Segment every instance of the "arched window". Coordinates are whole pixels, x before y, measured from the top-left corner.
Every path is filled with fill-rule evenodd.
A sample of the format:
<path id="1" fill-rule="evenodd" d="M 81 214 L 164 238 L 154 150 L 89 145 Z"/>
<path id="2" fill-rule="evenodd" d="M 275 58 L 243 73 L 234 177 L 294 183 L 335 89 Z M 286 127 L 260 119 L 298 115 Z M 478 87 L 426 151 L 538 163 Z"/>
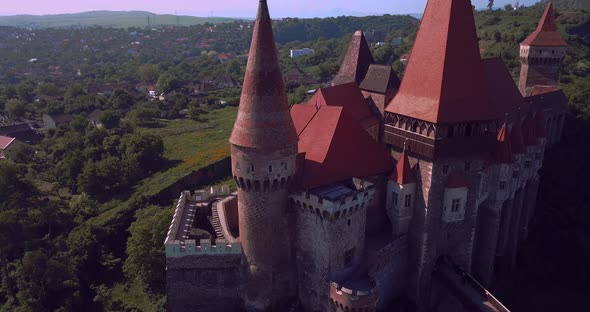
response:
<path id="1" fill-rule="evenodd" d="M 449 127 L 448 125 L 448 137 L 450 138 L 454 136 L 455 132 L 454 126 L 450 125 Z"/>
<path id="2" fill-rule="evenodd" d="M 469 137 L 472 136 L 472 126 L 473 125 L 469 124 L 465 127 L 465 136 Z"/>
<path id="3" fill-rule="evenodd" d="M 418 133 L 419 125 L 418 121 L 415 121 L 412 126 L 412 132 L 417 133 Z"/>

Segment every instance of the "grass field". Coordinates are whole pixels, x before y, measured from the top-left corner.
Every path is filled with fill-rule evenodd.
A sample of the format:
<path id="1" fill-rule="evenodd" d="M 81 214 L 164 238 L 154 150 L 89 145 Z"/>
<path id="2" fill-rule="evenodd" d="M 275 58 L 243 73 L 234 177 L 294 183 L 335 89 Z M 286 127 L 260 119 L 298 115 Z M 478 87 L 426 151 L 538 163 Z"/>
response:
<path id="1" fill-rule="evenodd" d="M 142 128 L 141 131 L 160 135 L 163 139 L 165 147 L 165 157 L 171 161 L 172 167 L 156 173 L 145 179 L 136 185 L 130 198 L 149 197 L 153 196 L 191 172 L 218 161 L 230 155 L 230 145 L 228 141 L 237 113 L 237 108 L 229 107 L 223 109 L 215 110 L 205 115 L 207 122 L 198 122 L 187 119 L 168 121 L 161 121 L 159 127 L 147 128 Z M 129 200 L 106 206 L 102 213 L 93 220 L 94 224 L 102 225 L 107 224 L 110 220 L 130 208 Z M 220 181 L 220 184 L 233 186 L 232 181 Z"/>

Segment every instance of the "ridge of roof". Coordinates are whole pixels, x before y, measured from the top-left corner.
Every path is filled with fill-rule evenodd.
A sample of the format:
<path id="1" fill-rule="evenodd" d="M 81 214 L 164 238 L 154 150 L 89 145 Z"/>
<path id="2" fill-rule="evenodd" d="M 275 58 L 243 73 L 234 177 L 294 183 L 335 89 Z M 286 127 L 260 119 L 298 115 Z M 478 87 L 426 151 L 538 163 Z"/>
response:
<path id="1" fill-rule="evenodd" d="M 260 0 L 257 17 L 255 23 L 238 112 L 232 133 L 230 137 L 230 143 L 237 146 L 267 150 L 272 149 L 280 149 L 297 144 L 297 135 L 289 109 L 287 98 L 284 89 L 284 84 L 278 58 L 268 6 L 266 0 Z"/>

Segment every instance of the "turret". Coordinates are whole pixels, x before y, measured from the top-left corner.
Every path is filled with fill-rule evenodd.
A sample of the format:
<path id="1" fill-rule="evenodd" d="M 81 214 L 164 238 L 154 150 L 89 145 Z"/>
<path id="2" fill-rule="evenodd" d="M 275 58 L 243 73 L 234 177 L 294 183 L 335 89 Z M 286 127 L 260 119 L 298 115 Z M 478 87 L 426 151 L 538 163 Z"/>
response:
<path id="1" fill-rule="evenodd" d="M 533 87 L 537 86 L 552 87 L 557 87 L 559 80 L 559 75 L 563 59 L 567 50 L 567 44 L 562 38 L 558 31 L 555 21 L 555 15 L 552 2 L 550 2 L 547 7 L 541 20 L 536 30 L 526 39 L 520 45 L 521 70 L 519 88 L 523 96 L 530 96 Z"/>
<path id="2" fill-rule="evenodd" d="M 406 152 L 405 146 L 396 167 L 391 175 L 388 183 L 387 200 L 386 204 L 387 208 L 387 212 L 392 224 L 393 236 L 400 236 L 408 233 L 410 223 L 413 213 L 415 200 L 416 184 L 416 179 L 410 165 L 410 162 Z"/>
<path id="3" fill-rule="evenodd" d="M 295 287 L 288 224 L 286 217 L 288 202 L 288 187 L 296 173 L 297 135 L 289 111 L 272 30 L 271 21 L 266 0 L 260 0 L 237 118 L 230 139 L 231 146 L 232 172 L 238 186 L 239 233 L 247 263 L 245 292 L 243 299 L 248 310 L 262 310 L 280 306 L 294 294 Z"/>

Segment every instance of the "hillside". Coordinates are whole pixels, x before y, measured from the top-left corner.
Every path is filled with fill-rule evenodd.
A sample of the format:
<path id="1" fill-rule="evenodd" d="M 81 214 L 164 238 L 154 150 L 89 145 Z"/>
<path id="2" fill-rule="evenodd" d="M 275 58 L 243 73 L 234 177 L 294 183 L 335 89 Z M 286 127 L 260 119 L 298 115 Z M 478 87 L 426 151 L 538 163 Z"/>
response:
<path id="1" fill-rule="evenodd" d="M 28 15 L 0 16 L 0 26 L 8 26 L 30 28 L 69 27 L 76 26 L 96 26 L 121 28 L 130 27 L 147 27 L 149 16 L 151 26 L 158 25 L 174 25 L 189 26 L 198 25 L 206 23 L 219 23 L 233 21 L 236 19 L 216 17 L 212 18 L 187 16 L 163 15 L 142 11 L 94 11 L 71 14 L 43 15 Z"/>
<path id="2" fill-rule="evenodd" d="M 553 0 L 553 2 L 559 9 L 564 10 L 573 10 L 586 9 L 590 9 L 590 0 Z M 542 2 L 546 3 L 550 0 L 545 0 Z"/>

